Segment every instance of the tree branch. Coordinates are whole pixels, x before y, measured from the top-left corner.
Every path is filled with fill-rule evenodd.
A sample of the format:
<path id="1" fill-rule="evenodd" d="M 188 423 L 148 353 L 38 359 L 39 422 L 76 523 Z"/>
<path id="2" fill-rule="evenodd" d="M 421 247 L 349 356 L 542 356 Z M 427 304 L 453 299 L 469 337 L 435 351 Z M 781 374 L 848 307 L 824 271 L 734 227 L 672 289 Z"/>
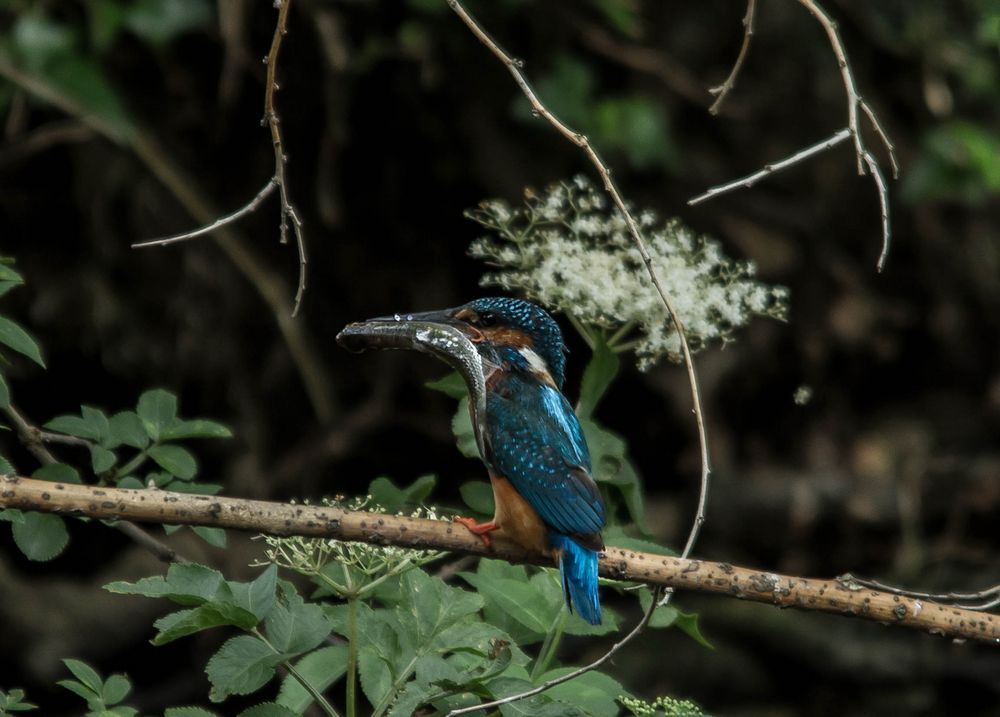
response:
<path id="1" fill-rule="evenodd" d="M 551 559 L 527 551 L 500 534 L 495 537 L 491 548 L 462 527 L 446 521 L 345 510 L 337 507 L 313 506 L 180 493 L 151 489 L 122 489 L 58 483 L 19 477 L 0 478 L 0 506 L 101 519 L 219 527 L 281 536 L 300 535 L 461 553 L 539 565 L 552 565 Z M 831 580 L 809 579 L 708 561 L 685 559 L 610 547 L 600 557 L 600 573 L 606 577 L 735 598 L 810 611 L 825 612 L 917 629 L 948 637 L 996 643 L 1000 642 L 1000 617 L 863 587 L 849 579 Z"/>

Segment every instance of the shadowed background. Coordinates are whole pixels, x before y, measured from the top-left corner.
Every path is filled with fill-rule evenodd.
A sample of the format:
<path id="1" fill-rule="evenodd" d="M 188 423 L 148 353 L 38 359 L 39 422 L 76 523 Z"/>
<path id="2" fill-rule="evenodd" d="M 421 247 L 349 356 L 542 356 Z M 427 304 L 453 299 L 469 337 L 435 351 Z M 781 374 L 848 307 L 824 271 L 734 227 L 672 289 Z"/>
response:
<path id="1" fill-rule="evenodd" d="M 890 186 L 894 243 L 885 273 L 874 272 L 881 241 L 876 193 L 870 179 L 858 177 L 849 142 L 754 187 L 689 209 L 686 199 L 825 138 L 847 123 L 843 86 L 825 35 L 801 5 L 772 0 L 760 6 L 751 54 L 719 117 L 708 115 L 709 88 L 724 80 L 742 40 L 742 4 L 714 1 L 688 5 L 595 0 L 583 3 L 478 3 L 470 8 L 508 50 L 524 60 L 543 100 L 604 152 L 627 198 L 720 239 L 730 255 L 756 261 L 762 279 L 791 288 L 789 323 L 756 320 L 727 348 L 712 347 L 698 356 L 714 469 L 708 522 L 694 555 L 805 575 L 831 576 L 848 570 L 928 589 L 978 589 L 1000 582 L 996 522 L 1000 508 L 998 304 L 1000 297 L 1000 10 L 994 2 L 832 2 L 859 86 L 896 143 L 903 176 Z M 483 198 L 518 199 L 524 189 L 592 171 L 582 154 L 532 115 L 509 75 L 441 2 L 295 2 L 278 70 L 289 188 L 305 222 L 311 271 L 303 311 L 291 330 L 304 341 L 307 381 L 260 290 L 210 237 L 163 249 L 131 250 L 129 244 L 199 225 L 145 157 L 27 94 L 23 85 L 0 79 L 2 254 L 16 257 L 29 285 L 5 298 L 3 311 L 28 326 L 44 345 L 47 372 L 18 361 L 7 372 L 16 404 L 38 422 L 88 403 L 113 411 L 132 406 L 142 389 L 160 385 L 180 393 L 184 415 L 209 415 L 233 426 L 237 439 L 200 449 L 201 475 L 236 496 L 285 499 L 360 492 L 379 474 L 406 483 L 427 472 L 440 476 L 433 500 L 458 506 L 457 485 L 483 472 L 455 450 L 449 427 L 454 402 L 421 386 L 444 369 L 418 355 L 348 355 L 332 339 L 348 320 L 455 305 L 479 295 L 483 265 L 464 254 L 481 229 L 461 215 Z M 99 3 L 0 2 L 3 47 L 42 75 L 57 61 L 76 69 L 60 79 L 109 122 L 125 117 L 183 173 L 181 185 L 225 213 L 247 202 L 272 174 L 273 153 L 261 120 L 265 55 L 276 16 L 270 4 L 107 0 Z M 652 633 L 617 657 L 613 672 L 645 698 L 664 693 L 693 698 L 713 713 L 739 715 L 998 714 L 1000 659 L 996 650 L 839 619 L 681 594 L 679 606 L 699 612 L 712 652 L 676 631 Z M 34 700 L 57 705 L 62 656 L 132 673 L 145 712 L 204 697 L 201 667 L 222 635 L 208 634 L 160 648 L 148 647 L 151 619 L 167 608 L 152 601 L 107 601 L 99 585 L 157 572 L 159 565 L 115 531 L 74 523 L 71 549 L 51 564 L 28 564 L 0 530 L 0 657 L 6 686 L 25 686 Z M 694 511 L 699 460 L 684 370 L 666 363 L 643 375 L 628 367 L 600 408 L 602 422 L 626 436 L 645 483 L 649 521 L 659 541 L 679 547 Z M 278 243 L 278 203 L 273 199 L 234 228 L 240 261 L 251 254 L 290 301 L 298 269 L 295 249 Z M 242 578 L 261 547 L 236 536 L 225 553 L 181 533 L 175 539 L 189 555 Z M 568 394 L 574 396 L 588 351 L 564 320 L 570 346 Z M 27 473 L 35 466 L 4 432 L 1 447 Z M 595 657 L 603 642 L 569 644 Z M 812 394 L 802 406 L 792 399 L 801 386 Z"/>

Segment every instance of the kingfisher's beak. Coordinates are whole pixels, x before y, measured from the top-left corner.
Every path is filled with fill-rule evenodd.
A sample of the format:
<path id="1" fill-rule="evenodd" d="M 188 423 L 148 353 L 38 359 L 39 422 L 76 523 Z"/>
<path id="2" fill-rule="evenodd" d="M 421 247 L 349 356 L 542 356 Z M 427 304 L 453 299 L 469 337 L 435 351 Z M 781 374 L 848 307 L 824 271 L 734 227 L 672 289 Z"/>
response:
<path id="1" fill-rule="evenodd" d="M 462 319 L 455 316 L 461 311 L 461 307 L 418 313 L 395 314 L 388 316 L 377 317 L 368 321 L 376 322 L 420 322 L 433 323 L 457 328 L 463 332 L 471 342 L 478 343 L 484 340 L 484 336 L 478 329 Z"/>

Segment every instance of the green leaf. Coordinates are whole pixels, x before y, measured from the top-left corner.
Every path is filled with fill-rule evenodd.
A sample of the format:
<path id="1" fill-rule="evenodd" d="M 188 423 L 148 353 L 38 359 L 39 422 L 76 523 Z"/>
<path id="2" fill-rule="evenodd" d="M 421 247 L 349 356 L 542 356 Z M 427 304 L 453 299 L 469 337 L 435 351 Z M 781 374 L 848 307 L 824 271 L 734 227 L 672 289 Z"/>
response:
<path id="1" fill-rule="evenodd" d="M 93 700 L 98 700 L 99 696 L 86 686 L 75 680 L 61 680 L 56 683 L 62 687 L 69 690 L 89 702 Z"/>
<path id="2" fill-rule="evenodd" d="M 404 602 L 400 604 L 397 616 L 403 624 L 413 627 L 417 644 L 429 643 L 445 629 L 460 620 L 479 611 L 484 606 L 483 598 L 474 593 L 447 585 L 440 579 L 429 575 L 421 570 L 410 570 L 403 575 L 401 592 Z"/>
<path id="3" fill-rule="evenodd" d="M 37 706 L 31 703 L 23 701 L 26 694 L 22 689 L 15 688 L 5 692 L 0 689 L 0 716 L 15 712 L 22 712 L 37 709 Z"/>
<path id="4" fill-rule="evenodd" d="M 468 395 L 468 388 L 462 376 L 456 370 L 439 379 L 425 383 L 426 387 L 445 394 L 456 399 L 460 399 Z"/>
<path id="5" fill-rule="evenodd" d="M 17 472 L 13 465 L 4 456 L 0 455 L 0 475 L 16 475 Z"/>
<path id="6" fill-rule="evenodd" d="M 295 664 L 296 672 L 312 686 L 317 692 L 322 693 L 341 678 L 347 671 L 347 646 L 342 644 L 320 648 L 306 655 Z M 293 675 L 288 675 L 283 681 L 276 702 L 301 715 L 313 701 L 312 696 Z"/>
<path id="7" fill-rule="evenodd" d="M 436 483 L 436 478 L 432 475 L 425 475 L 418 478 L 409 486 L 398 488 L 388 478 L 380 477 L 373 480 L 369 486 L 368 491 L 375 503 L 385 508 L 387 512 L 394 513 L 407 506 L 419 506 L 425 501 L 432 491 Z"/>
<path id="8" fill-rule="evenodd" d="M 500 712 L 503 717 L 582 717 L 586 714 L 578 708 L 566 703 L 558 703 L 553 701 L 544 694 L 508 703 L 499 707 Z M 515 694 L 519 694 L 534 687 L 532 683 L 522 679 L 507 677 L 500 677 L 489 682 L 489 688 L 495 698 L 507 697 Z"/>
<path id="9" fill-rule="evenodd" d="M 6 261 L 13 261 L 12 259 L 4 258 L 0 262 L 0 281 L 6 281 L 19 284 L 23 283 L 23 277 L 7 263 L 3 263 Z"/>
<path id="10" fill-rule="evenodd" d="M 125 675 L 119 674 L 112 674 L 104 683 L 101 693 L 103 701 L 107 705 L 114 705 L 125 699 L 132 687 L 130 681 Z"/>
<path id="11" fill-rule="evenodd" d="M 206 667 L 206 673 L 212 686 L 209 695 L 210 701 L 221 702 L 231 695 L 243 695 L 252 693 L 269 682 L 274 675 L 274 667 L 284 659 L 261 640 L 249 635 L 240 635 L 227 641 L 209 661 Z"/>
<path id="12" fill-rule="evenodd" d="M 169 643 L 179 638 L 211 628 L 226 625 L 232 625 L 248 630 L 256 626 L 258 621 L 255 615 L 241 607 L 227 602 L 208 602 L 196 608 L 171 613 L 154 622 L 154 627 L 159 631 L 151 643 L 158 646 Z"/>
<path id="13" fill-rule="evenodd" d="M 17 509 L 2 509 L 0 512 L 0 522 L 18 523 L 23 522 L 25 513 Z"/>
<path id="14" fill-rule="evenodd" d="M 273 607 L 266 621 L 267 636 L 272 645 L 281 653 L 300 653 L 313 649 L 322 643 L 332 628 L 321 606 L 314 603 L 307 603 L 290 587 L 282 590 L 282 598 Z"/>
<path id="15" fill-rule="evenodd" d="M 139 398 L 137 406 L 137 413 L 143 424 L 149 438 L 155 441 L 159 439 L 162 431 L 173 423 L 177 415 L 177 399 L 175 395 L 162 389 L 155 389 L 144 392 Z"/>
<path id="16" fill-rule="evenodd" d="M 0 297 L 2 297 L 8 293 L 11 290 L 21 285 L 24 282 L 16 281 L 0 280 Z"/>
<path id="17" fill-rule="evenodd" d="M 479 452 L 469 410 L 469 400 L 467 396 L 460 400 L 456 413 L 452 420 L 452 430 L 455 435 L 458 449 L 465 456 L 471 458 L 479 458 Z"/>
<path id="18" fill-rule="evenodd" d="M 5 317 L 0 316 L 0 342 L 15 351 L 27 357 L 43 368 L 45 368 L 45 364 L 41 356 L 39 348 L 34 339 L 22 328 L 16 323 Z"/>
<path id="19" fill-rule="evenodd" d="M 63 415 L 55 418 L 46 423 L 43 427 L 49 430 L 82 438 L 93 441 L 98 441 L 100 437 L 99 432 L 89 423 L 79 416 L 67 415 Z"/>
<path id="20" fill-rule="evenodd" d="M 603 673 L 593 670 L 578 677 L 550 688 L 545 694 L 554 700 L 567 704 L 579 706 L 590 717 L 616 717 L 619 713 L 618 697 L 623 696 L 631 696 L 618 681 Z M 540 684 L 567 674 L 576 668 L 565 667 L 550 671 L 539 677 L 536 682 Z"/>
<path id="21" fill-rule="evenodd" d="M 586 368 L 582 379 L 579 400 L 575 410 L 579 418 L 589 418 L 613 381 L 618 372 L 620 365 L 619 357 L 610 349 L 605 341 L 600 338 L 593 349 L 592 356 Z"/>
<path id="22" fill-rule="evenodd" d="M 113 415 L 109 420 L 109 429 L 110 435 L 117 443 L 122 444 L 141 450 L 149 444 L 149 438 L 139 417 L 134 411 L 122 411 Z"/>
<path id="23" fill-rule="evenodd" d="M 62 660 L 64 664 L 77 679 L 92 692 L 96 695 L 101 695 L 103 687 L 103 681 L 98 672 L 82 661 L 70 658 L 66 658 Z"/>
<path id="24" fill-rule="evenodd" d="M 110 437 L 110 427 L 108 418 L 101 410 L 85 405 L 80 407 L 83 420 L 88 423 L 96 433 L 100 442 L 107 448 L 111 448 L 116 447 L 107 441 Z"/>
<path id="25" fill-rule="evenodd" d="M 192 480 L 197 472 L 197 464 L 193 455 L 186 449 L 180 446 L 172 445 L 155 445 L 148 450 L 148 454 L 159 466 L 173 475 L 183 480 Z"/>
<path id="26" fill-rule="evenodd" d="M 220 717 L 217 713 L 195 706 L 182 706 L 178 707 L 167 708 L 164 712 L 164 717 Z"/>
<path id="27" fill-rule="evenodd" d="M 51 514 L 31 512 L 25 512 L 22 521 L 13 523 L 12 530 L 14 541 L 25 556 L 31 560 L 41 562 L 51 560 L 60 555 L 68 543 L 69 537 L 65 522 L 61 517 Z"/>
<path id="28" fill-rule="evenodd" d="M 98 712 L 93 712 L 88 715 L 88 717 L 134 717 L 138 714 L 138 710 L 134 708 L 126 706 L 117 706 Z"/>
<path id="29" fill-rule="evenodd" d="M 676 556 L 677 552 L 670 548 L 651 541 L 632 537 L 626 534 L 624 528 L 615 524 L 604 529 L 603 536 L 607 546 L 668 556 Z"/>
<path id="30" fill-rule="evenodd" d="M 227 538 L 225 530 L 221 528 L 208 527 L 204 526 L 193 526 L 192 531 L 208 543 L 214 547 L 221 548 L 225 548 L 227 544 Z"/>
<path id="31" fill-rule="evenodd" d="M 32 475 L 34 479 L 73 484 L 82 484 L 79 474 L 75 468 L 69 465 L 61 463 L 55 463 L 43 466 L 36 470 Z"/>
<path id="32" fill-rule="evenodd" d="M 484 481 L 470 481 L 460 485 L 460 492 L 463 502 L 471 509 L 475 512 L 482 515 L 493 515 L 495 508 L 493 491 L 491 485 Z"/>
<path id="33" fill-rule="evenodd" d="M 539 593 L 529 584 L 507 578 L 486 577 L 482 574 L 463 573 L 459 575 L 474 587 L 488 600 L 524 626 L 536 633 L 545 634 L 551 628 L 560 608 L 539 600 Z"/>
<path id="34" fill-rule="evenodd" d="M 0 373 L 0 408 L 10 408 L 10 395 L 9 388 L 3 375 Z"/>
<path id="35" fill-rule="evenodd" d="M 117 457 L 115 453 L 99 445 L 90 445 L 90 449 L 93 472 L 98 475 L 110 469 L 117 462 Z"/>
<path id="36" fill-rule="evenodd" d="M 358 668 L 361 687 L 366 697 L 372 705 L 377 705 L 382 701 L 392 688 L 393 678 L 390 667 L 384 659 L 370 646 L 362 645 L 358 652 Z"/>
<path id="37" fill-rule="evenodd" d="M 180 605 L 195 606 L 214 600 L 233 599 L 232 594 L 221 573 L 208 567 L 192 563 L 174 564 L 169 566 L 166 576 L 155 576 L 143 578 L 135 583 L 118 581 L 107 584 L 104 589 L 117 594 L 129 594 L 155 598 L 166 598 Z"/>
<path id="38" fill-rule="evenodd" d="M 260 704 L 249 708 L 239 713 L 238 717 L 298 717 L 298 713 L 292 711 L 286 707 L 272 702 Z"/>
<path id="39" fill-rule="evenodd" d="M 698 622 L 699 616 L 694 613 L 684 613 L 670 604 L 656 608 L 649 622 L 649 628 L 662 628 L 676 626 L 701 645 L 710 649 L 714 649 L 713 645 L 706 639 L 700 631 Z M 652 591 L 644 586 L 639 592 L 640 605 L 644 611 L 648 609 L 652 599 Z"/>
<path id="40" fill-rule="evenodd" d="M 206 419 L 193 419 L 191 420 L 176 420 L 169 426 L 161 432 L 160 439 L 164 441 L 171 441 L 204 438 L 231 438 L 233 434 L 229 428 L 217 422 Z"/>
<path id="41" fill-rule="evenodd" d="M 254 614 L 258 620 L 264 620 L 274 607 L 277 575 L 277 566 L 272 564 L 267 566 L 256 579 L 249 583 L 229 581 L 228 584 L 233 596 L 234 603 Z"/>
<path id="42" fill-rule="evenodd" d="M 138 0 L 129 4 L 125 19 L 126 26 L 136 35 L 154 46 L 163 46 L 184 33 L 209 26 L 213 18 L 212 5 L 204 0 Z"/>

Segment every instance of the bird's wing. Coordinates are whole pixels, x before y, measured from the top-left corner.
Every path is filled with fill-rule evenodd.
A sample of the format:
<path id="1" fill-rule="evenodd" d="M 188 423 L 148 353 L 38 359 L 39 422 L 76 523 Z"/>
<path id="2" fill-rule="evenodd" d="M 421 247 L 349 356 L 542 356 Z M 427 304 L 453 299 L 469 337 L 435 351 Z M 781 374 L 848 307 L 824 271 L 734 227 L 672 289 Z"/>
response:
<path id="1" fill-rule="evenodd" d="M 580 425 L 570 405 L 559 391 L 547 385 L 534 385 L 527 389 L 532 392 L 531 400 L 511 400 L 492 394 L 489 403 L 489 430 L 493 468 L 500 476 L 507 478 L 550 528 L 562 534 L 584 536 L 599 533 L 605 523 L 604 505 L 596 485 L 590 475 L 590 458 Z"/>

